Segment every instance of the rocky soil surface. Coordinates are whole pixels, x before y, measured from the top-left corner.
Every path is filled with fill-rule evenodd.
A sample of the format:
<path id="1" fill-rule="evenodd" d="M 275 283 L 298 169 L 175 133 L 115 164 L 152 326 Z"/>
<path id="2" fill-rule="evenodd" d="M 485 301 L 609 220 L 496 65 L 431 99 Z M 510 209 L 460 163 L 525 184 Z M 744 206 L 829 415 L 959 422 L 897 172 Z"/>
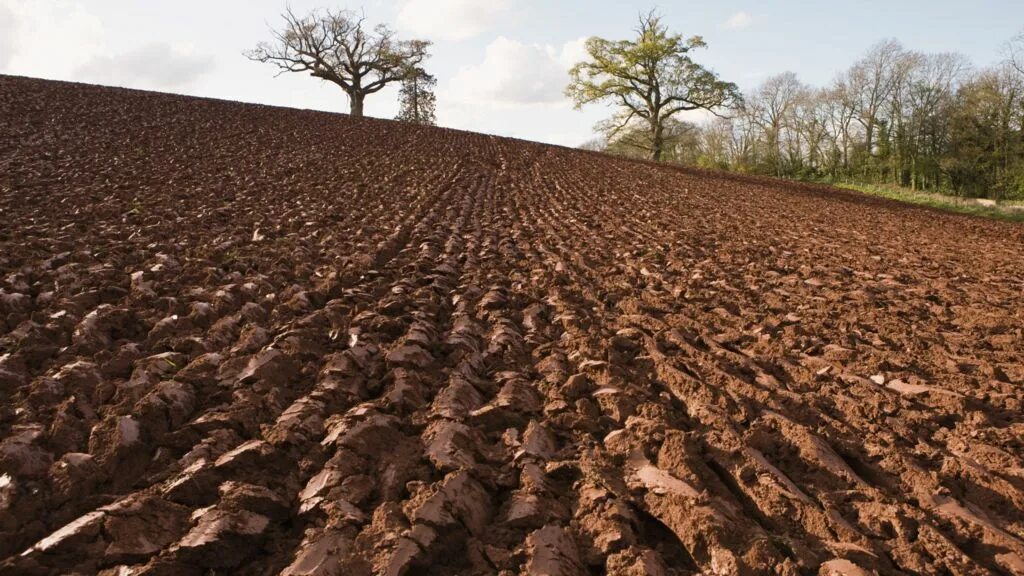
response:
<path id="1" fill-rule="evenodd" d="M 0 76 L 0 574 L 573 575 L 793 574 L 1024 574 L 1024 227 L 912 208 L 833 189 L 688 171 L 490 136 L 346 116 Z"/>

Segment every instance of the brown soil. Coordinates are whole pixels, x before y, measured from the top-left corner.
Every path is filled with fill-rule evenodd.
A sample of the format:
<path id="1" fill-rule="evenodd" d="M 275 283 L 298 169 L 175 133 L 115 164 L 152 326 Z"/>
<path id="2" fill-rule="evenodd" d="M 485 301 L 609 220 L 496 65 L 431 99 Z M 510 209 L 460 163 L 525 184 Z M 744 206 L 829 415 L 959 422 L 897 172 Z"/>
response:
<path id="1" fill-rule="evenodd" d="M 0 76 L 0 574 L 541 574 L 1024 574 L 1024 227 L 905 207 L 838 190 L 680 170 L 496 137 L 328 114 Z"/>

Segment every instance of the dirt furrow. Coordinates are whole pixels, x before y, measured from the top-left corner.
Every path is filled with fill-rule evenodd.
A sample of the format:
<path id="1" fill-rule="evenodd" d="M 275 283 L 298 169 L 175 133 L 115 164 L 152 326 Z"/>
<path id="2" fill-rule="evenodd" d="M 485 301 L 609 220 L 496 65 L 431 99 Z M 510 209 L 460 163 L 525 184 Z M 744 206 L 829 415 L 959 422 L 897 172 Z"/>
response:
<path id="1" fill-rule="evenodd" d="M 1021 226 L 930 212 L 822 187 L 667 167 L 485 135 L 328 114 L 0 76 L 0 472 L 0 573 L 208 574 L 656 574 L 1024 574 L 1024 261 Z"/>

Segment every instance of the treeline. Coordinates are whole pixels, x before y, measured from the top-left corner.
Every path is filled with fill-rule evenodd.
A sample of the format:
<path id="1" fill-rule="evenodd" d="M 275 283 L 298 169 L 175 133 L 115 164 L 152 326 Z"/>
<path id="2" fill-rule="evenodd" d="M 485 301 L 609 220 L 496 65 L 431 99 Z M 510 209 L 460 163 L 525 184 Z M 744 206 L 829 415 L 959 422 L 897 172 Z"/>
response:
<path id="1" fill-rule="evenodd" d="M 825 88 L 807 86 L 791 71 L 770 78 L 742 98 L 741 103 L 712 121 L 699 125 L 673 120 L 666 125 L 664 159 L 690 165 L 782 177 L 895 185 L 914 189 L 996 199 L 1024 199 L 1024 36 L 1008 44 L 1006 61 L 977 71 L 964 56 L 952 53 L 924 54 L 908 50 L 895 40 L 881 41 Z M 637 127 L 617 134 L 608 141 L 594 141 L 587 146 L 630 156 L 649 157 L 649 131 Z"/>

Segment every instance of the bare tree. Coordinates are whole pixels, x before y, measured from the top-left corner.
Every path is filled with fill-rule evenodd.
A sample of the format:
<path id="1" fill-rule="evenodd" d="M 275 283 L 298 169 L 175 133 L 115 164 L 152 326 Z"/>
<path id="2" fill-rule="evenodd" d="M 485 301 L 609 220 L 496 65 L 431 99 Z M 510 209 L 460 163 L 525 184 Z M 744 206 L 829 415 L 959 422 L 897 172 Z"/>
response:
<path id="1" fill-rule="evenodd" d="M 701 129 L 699 136 L 700 164 L 705 167 L 721 169 L 728 169 L 731 165 L 738 164 L 737 160 L 733 155 L 734 150 L 732 146 L 735 128 L 732 119 L 724 118 L 716 118 Z"/>
<path id="2" fill-rule="evenodd" d="M 869 155 L 873 153 L 875 141 L 874 137 L 882 111 L 899 82 L 898 72 L 900 60 L 905 53 L 903 47 L 898 41 L 891 39 L 880 42 L 872 47 L 866 56 L 852 67 L 847 76 L 847 89 L 857 111 L 857 121 L 864 127 L 866 151 Z"/>
<path id="3" fill-rule="evenodd" d="M 364 17 L 348 10 L 315 10 L 303 18 L 297 17 L 289 7 L 282 15 L 286 23 L 282 30 L 272 30 L 274 41 L 261 43 L 253 50 L 244 53 L 249 59 L 277 66 L 281 72 L 309 72 L 311 76 L 334 83 L 343 89 L 349 98 L 351 116 L 362 117 L 365 96 L 379 91 L 390 83 L 403 80 L 409 69 L 420 64 L 426 56 L 430 43 L 422 40 L 399 41 L 392 30 L 383 24 L 367 30 Z"/>
<path id="4" fill-rule="evenodd" d="M 934 159 L 939 157 L 947 143 L 948 123 L 951 108 L 954 104 L 957 90 L 971 67 L 966 57 L 954 53 L 924 54 L 909 76 L 906 94 L 907 150 L 910 162 L 910 186 L 915 189 L 920 186 L 926 188 L 939 180 L 939 167 Z"/>
<path id="5" fill-rule="evenodd" d="M 795 129 L 802 137 L 805 148 L 801 150 L 797 149 L 796 153 L 806 157 L 806 163 L 811 170 L 820 172 L 823 168 L 830 168 L 832 148 L 834 148 L 829 130 L 829 124 L 831 120 L 832 109 L 828 101 L 828 90 L 805 88 L 797 103 L 795 114 Z"/>
<path id="6" fill-rule="evenodd" d="M 781 155 L 782 131 L 791 126 L 794 110 L 805 89 L 794 72 L 786 72 L 765 80 L 746 104 L 748 114 L 753 122 L 763 131 L 766 141 L 767 160 L 771 170 L 778 176 L 782 176 Z"/>
<path id="7" fill-rule="evenodd" d="M 1020 75 L 1024 76 L 1024 31 L 1023 31 L 1008 42 L 1006 47 L 1006 51 L 1009 63 Z"/>
<path id="8" fill-rule="evenodd" d="M 602 152 L 606 151 L 608 144 L 606 140 L 602 137 L 596 137 L 582 143 L 578 147 L 578 149 L 598 152 Z"/>
<path id="9" fill-rule="evenodd" d="M 844 73 L 837 76 L 831 87 L 827 91 L 827 96 L 829 112 L 829 130 L 833 136 L 835 143 L 835 152 L 844 172 L 850 170 L 851 150 L 854 146 L 856 106 L 850 87 L 849 74 Z"/>

